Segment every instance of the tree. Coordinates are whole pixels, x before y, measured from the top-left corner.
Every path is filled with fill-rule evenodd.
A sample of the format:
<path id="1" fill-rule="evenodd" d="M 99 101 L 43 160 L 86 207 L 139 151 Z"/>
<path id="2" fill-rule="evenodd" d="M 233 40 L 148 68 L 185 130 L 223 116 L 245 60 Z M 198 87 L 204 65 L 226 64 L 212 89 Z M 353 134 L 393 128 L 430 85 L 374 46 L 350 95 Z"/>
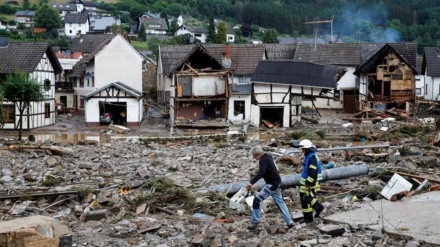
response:
<path id="1" fill-rule="evenodd" d="M 23 6 L 22 4 L 24 10 L 29 10 L 31 6 L 30 3 L 30 1 L 28 0 L 23 0 L 23 4 L 22 2 Z"/>
<path id="2" fill-rule="evenodd" d="M 50 30 L 62 27 L 62 22 L 61 18 L 56 9 L 52 7 L 48 4 L 42 4 L 37 10 L 35 13 L 34 21 L 35 23 L 35 27 L 44 28 L 48 28 L 46 29 Z"/>
<path id="3" fill-rule="evenodd" d="M 277 31 L 274 29 L 268 29 L 264 34 L 262 38 L 263 43 L 279 43 L 279 40 L 277 38 Z"/>
<path id="4" fill-rule="evenodd" d="M 218 43 L 225 44 L 227 43 L 227 29 L 226 24 L 225 22 L 221 22 L 218 27 L 217 40 Z"/>
<path id="5" fill-rule="evenodd" d="M 142 22 L 138 31 L 138 40 L 142 41 L 146 41 L 146 29 L 143 23 Z"/>
<path id="6" fill-rule="evenodd" d="M 15 72 L 17 73 L 7 75 L 6 79 L 1 85 L 1 90 L 4 95 L 4 99 L 13 103 L 18 110 L 19 116 L 18 124 L 15 128 L 19 128 L 19 141 L 22 137 L 22 123 L 24 113 L 26 109 L 30 106 L 31 102 L 36 102 L 43 101 L 45 98 L 42 87 L 37 80 L 31 77 L 27 74 L 23 72 Z"/>
<path id="7" fill-rule="evenodd" d="M 208 30 L 208 34 L 206 42 L 209 43 L 217 43 L 217 36 L 215 32 L 215 28 L 214 19 L 213 17 L 210 17 L 209 22 Z"/>

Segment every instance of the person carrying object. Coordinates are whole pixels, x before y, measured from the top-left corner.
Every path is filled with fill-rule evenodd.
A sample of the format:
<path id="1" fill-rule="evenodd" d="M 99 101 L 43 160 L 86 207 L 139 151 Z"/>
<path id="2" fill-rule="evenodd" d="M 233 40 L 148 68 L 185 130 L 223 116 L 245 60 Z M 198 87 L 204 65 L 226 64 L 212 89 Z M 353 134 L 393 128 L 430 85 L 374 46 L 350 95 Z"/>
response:
<path id="1" fill-rule="evenodd" d="M 303 170 L 301 174 L 300 184 L 300 200 L 302 211 L 304 216 L 300 223 L 308 223 L 313 222 L 313 210 L 315 210 L 315 218 L 318 218 L 324 209 L 324 206 L 317 200 L 316 195 L 316 190 L 321 188 L 316 184 L 319 184 L 319 174 L 322 173 L 321 165 L 318 158 L 316 154 L 316 148 L 310 140 L 304 139 L 299 143 L 303 154 L 306 156 L 303 162 Z"/>
<path id="2" fill-rule="evenodd" d="M 290 213 L 283 199 L 281 191 L 281 178 L 275 163 L 271 155 L 264 152 L 260 146 L 254 146 L 250 152 L 255 159 L 259 160 L 259 168 L 257 174 L 251 178 L 251 180 L 246 184 L 246 189 L 250 190 L 255 183 L 262 178 L 263 178 L 266 184 L 259 192 L 255 194 L 253 201 L 252 208 L 252 218 L 250 223 L 247 228 L 251 230 L 256 229 L 260 221 L 261 217 L 261 209 L 263 201 L 271 195 L 275 203 L 281 212 L 284 219 L 287 224 L 288 228 L 292 228 L 294 225 L 293 221 L 291 218 Z"/>

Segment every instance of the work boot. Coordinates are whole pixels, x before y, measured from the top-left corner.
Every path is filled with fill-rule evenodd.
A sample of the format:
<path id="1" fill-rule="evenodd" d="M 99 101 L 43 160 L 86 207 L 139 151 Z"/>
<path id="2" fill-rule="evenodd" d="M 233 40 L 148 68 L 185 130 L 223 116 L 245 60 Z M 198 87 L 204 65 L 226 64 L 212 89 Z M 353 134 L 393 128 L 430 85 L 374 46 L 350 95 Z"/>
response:
<path id="1" fill-rule="evenodd" d="M 320 218 L 320 215 L 323 211 L 324 210 L 324 206 L 321 204 L 319 204 L 319 205 L 315 211 L 315 213 L 314 217 L 316 218 Z"/>
<path id="2" fill-rule="evenodd" d="M 247 227 L 247 229 L 252 230 L 256 229 L 258 225 L 258 223 L 250 223 Z"/>
<path id="3" fill-rule="evenodd" d="M 303 218 L 300 220 L 300 224 L 306 223 L 306 224 L 314 222 L 313 221 L 313 219 L 309 219 Z"/>
<path id="4" fill-rule="evenodd" d="M 294 227 L 296 225 L 293 223 L 289 224 L 286 226 L 290 229 Z"/>

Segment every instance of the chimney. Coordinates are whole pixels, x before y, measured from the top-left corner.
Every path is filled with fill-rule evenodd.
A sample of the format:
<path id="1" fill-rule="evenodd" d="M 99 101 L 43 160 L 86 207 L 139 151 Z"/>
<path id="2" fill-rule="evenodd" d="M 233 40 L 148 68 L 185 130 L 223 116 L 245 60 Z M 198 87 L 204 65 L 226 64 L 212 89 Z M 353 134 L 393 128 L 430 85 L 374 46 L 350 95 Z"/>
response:
<path id="1" fill-rule="evenodd" d="M 222 65 L 226 68 L 230 68 L 231 66 L 231 48 L 229 44 L 226 44 L 225 51 L 225 53 L 223 53 L 222 60 Z"/>

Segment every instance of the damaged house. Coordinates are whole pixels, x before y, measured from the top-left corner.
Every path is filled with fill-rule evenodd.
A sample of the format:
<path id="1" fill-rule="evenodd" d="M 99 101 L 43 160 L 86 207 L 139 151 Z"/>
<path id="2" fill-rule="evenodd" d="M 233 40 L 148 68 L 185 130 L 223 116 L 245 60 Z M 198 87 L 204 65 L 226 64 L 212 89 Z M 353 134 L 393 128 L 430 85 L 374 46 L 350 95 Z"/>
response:
<path id="1" fill-rule="evenodd" d="M 302 108 L 302 103 L 303 99 L 311 100 L 312 105 L 315 99 L 319 98 L 328 91 L 333 89 L 340 78 L 346 73 L 346 69 L 327 65 L 322 65 L 306 62 L 297 62 L 290 60 L 262 60 L 259 63 L 251 79 L 252 83 L 252 101 L 251 122 L 258 126 L 262 123 L 266 125 L 275 125 L 285 127 L 290 127 L 297 122 L 301 120 Z"/>
<path id="2" fill-rule="evenodd" d="M 413 109 L 415 101 L 415 77 L 418 73 L 414 66 L 394 48 L 388 44 L 384 46 L 369 59 L 358 67 L 354 73 L 357 77 L 357 83 L 359 90 L 360 109 L 366 106 L 370 108 L 383 111 L 394 108 L 404 110 L 409 116 Z"/>
<path id="3" fill-rule="evenodd" d="M 221 116 L 230 122 L 239 124 L 249 122 L 251 117 L 251 86 L 250 79 L 259 61 L 266 58 L 265 47 L 261 45 L 238 44 L 224 45 L 216 44 L 202 45 L 171 46 L 160 46 L 157 67 L 157 101 L 163 108 L 170 108 L 170 96 L 171 88 L 175 75 L 180 70 L 175 68 L 182 65 L 182 61 L 194 56 L 195 46 L 208 53 L 198 58 L 207 61 L 198 61 L 198 64 L 209 64 L 213 63 L 212 58 L 214 58 L 216 64 L 229 71 L 228 78 L 227 92 L 228 101 L 226 110 L 221 112 Z M 199 114 L 192 119 L 196 119 L 201 116 Z"/>
<path id="4" fill-rule="evenodd" d="M 84 111 L 86 126 L 98 126 L 102 124 L 124 124 L 128 126 L 139 126 L 143 116 L 142 87 L 142 72 L 144 65 L 143 57 L 133 48 L 126 38 L 118 34 L 107 40 L 73 66 L 73 71 L 68 75 L 73 84 L 73 99 L 74 107 L 80 111 Z"/>
<path id="5" fill-rule="evenodd" d="M 196 45 L 193 49 L 169 74 L 171 78 L 170 89 L 170 118 L 172 126 L 181 127 L 187 126 L 196 127 L 217 127 L 226 126 L 226 121 L 211 121 L 198 124 L 193 122 L 198 120 L 211 119 L 221 119 L 225 120 L 227 116 L 229 92 L 229 71 L 213 57 L 208 52 L 202 45 Z"/>
<path id="6" fill-rule="evenodd" d="M 338 82 L 337 88 L 329 93 L 330 98 L 315 102 L 318 108 L 326 108 L 341 109 L 347 113 L 354 113 L 362 110 L 360 98 L 360 87 L 354 72 L 386 45 L 390 46 L 402 56 L 412 66 L 416 69 L 416 51 L 417 47 L 415 43 L 391 43 L 387 44 L 381 43 L 358 43 L 354 44 L 336 43 L 330 44 L 297 44 L 293 57 L 294 61 L 310 62 L 320 64 L 331 65 L 346 68 L 347 72 Z M 304 102 L 304 105 L 310 105 L 310 102 Z"/>

